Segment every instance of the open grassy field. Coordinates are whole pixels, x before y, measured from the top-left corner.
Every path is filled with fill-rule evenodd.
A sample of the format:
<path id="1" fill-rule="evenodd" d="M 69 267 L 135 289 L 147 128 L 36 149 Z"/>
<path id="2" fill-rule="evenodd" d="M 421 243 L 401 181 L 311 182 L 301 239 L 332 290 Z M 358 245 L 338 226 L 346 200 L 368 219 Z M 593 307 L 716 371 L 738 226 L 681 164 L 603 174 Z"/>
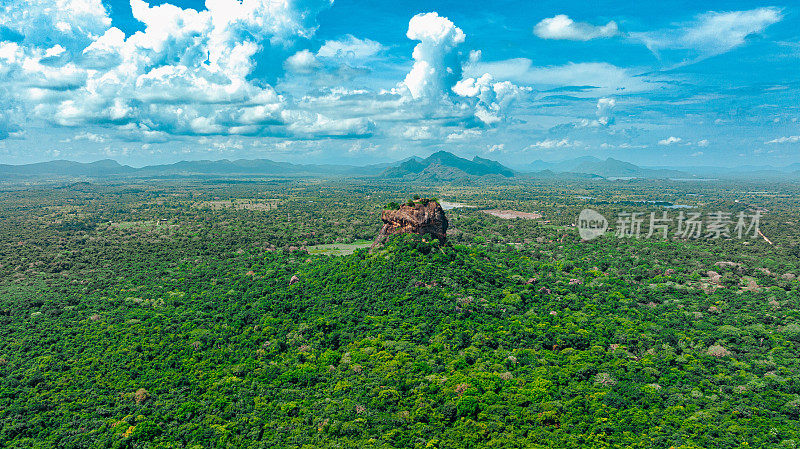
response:
<path id="1" fill-rule="evenodd" d="M 360 240 L 353 243 L 347 244 L 325 244 L 309 246 L 305 248 L 309 254 L 329 255 L 338 256 L 351 254 L 359 249 L 369 248 L 373 242 L 365 240 Z"/>

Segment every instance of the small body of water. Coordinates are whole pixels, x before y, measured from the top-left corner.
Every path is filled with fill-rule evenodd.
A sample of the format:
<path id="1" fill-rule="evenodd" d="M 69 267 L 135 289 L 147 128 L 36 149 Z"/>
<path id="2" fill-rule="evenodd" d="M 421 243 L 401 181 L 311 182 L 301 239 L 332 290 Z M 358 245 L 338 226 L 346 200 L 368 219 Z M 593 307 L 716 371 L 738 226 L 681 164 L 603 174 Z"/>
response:
<path id="1" fill-rule="evenodd" d="M 670 209 L 684 209 L 695 208 L 695 206 L 684 204 L 673 204 L 667 201 L 653 200 L 624 200 L 620 201 L 597 201 L 594 203 L 601 205 L 605 204 L 618 205 L 646 205 L 659 206 Z M 594 197 L 579 196 L 578 199 L 592 200 Z"/>
<path id="2" fill-rule="evenodd" d="M 517 218 L 524 219 L 532 219 L 534 220 L 543 218 L 541 214 L 537 212 L 523 212 L 511 210 L 502 210 L 493 209 L 489 210 L 483 210 L 481 211 L 488 214 L 503 219 L 513 219 Z"/>
<path id="3" fill-rule="evenodd" d="M 454 202 L 440 201 L 439 203 L 443 210 L 451 210 L 457 208 L 474 208 L 477 206 L 463 204 L 461 203 Z"/>

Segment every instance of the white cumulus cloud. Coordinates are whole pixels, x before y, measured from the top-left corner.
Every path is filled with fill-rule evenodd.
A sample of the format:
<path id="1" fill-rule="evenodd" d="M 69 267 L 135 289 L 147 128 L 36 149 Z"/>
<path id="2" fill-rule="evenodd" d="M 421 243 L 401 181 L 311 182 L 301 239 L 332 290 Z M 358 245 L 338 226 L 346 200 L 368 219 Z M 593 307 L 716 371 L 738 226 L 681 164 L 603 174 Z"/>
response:
<path id="1" fill-rule="evenodd" d="M 289 71 L 300 73 L 309 73 L 313 71 L 321 65 L 314 54 L 307 50 L 301 50 L 291 56 L 285 61 L 284 66 Z"/>
<path id="2" fill-rule="evenodd" d="M 613 112 L 616 105 L 616 99 L 604 97 L 599 99 L 598 98 L 596 115 L 597 115 L 597 123 L 603 126 L 608 126 L 614 123 L 614 119 Z"/>
<path id="3" fill-rule="evenodd" d="M 663 146 L 667 146 L 675 144 L 682 142 L 682 138 L 673 136 L 658 141 L 658 144 Z"/>
<path id="4" fill-rule="evenodd" d="M 9 62 L 0 73 L 5 83 L 19 86 L 18 100 L 29 103 L 34 116 L 65 126 L 99 125 L 112 126 L 143 138 L 161 139 L 163 134 L 260 134 L 277 135 L 289 133 L 298 126 L 279 112 L 293 107 L 267 83 L 251 81 L 256 55 L 265 48 L 278 52 L 297 39 L 311 36 L 316 29 L 316 13 L 332 4 L 330 0 L 305 0 L 286 2 L 263 0 L 206 0 L 206 10 L 184 9 L 168 3 L 152 6 L 143 0 L 129 0 L 133 16 L 145 29 L 127 37 L 118 28 L 113 28 L 100 0 L 39 0 L 24 13 L 26 21 L 13 22 L 23 8 L 15 3 L 0 10 L 0 23 L 25 37 L 14 48 L 2 42 L 0 59 Z M 304 62 L 306 70 L 311 62 L 302 53 L 286 63 L 295 69 Z M 320 129 L 326 136 L 331 127 L 315 116 L 310 130 Z M 32 30 L 29 24 L 45 24 L 55 21 L 60 22 L 44 30 Z M 334 133 L 338 135 L 341 129 L 364 129 L 343 122 Z"/>
<path id="5" fill-rule="evenodd" d="M 533 144 L 529 145 L 527 149 L 548 149 L 573 147 L 578 143 L 565 138 L 562 139 L 545 139 L 537 142 Z"/>
<path id="6" fill-rule="evenodd" d="M 420 41 L 413 50 L 412 57 L 415 61 L 411 70 L 407 75 L 403 83 L 408 89 L 414 99 L 425 97 L 430 98 L 438 97 L 447 92 L 461 77 L 461 65 L 456 47 L 465 41 L 465 34 L 447 18 L 441 17 L 435 12 L 415 15 L 410 21 L 406 36 L 410 39 Z"/>
<path id="7" fill-rule="evenodd" d="M 410 140 L 426 140 L 433 139 L 434 137 L 432 130 L 430 126 L 408 126 L 402 133 L 403 138 Z"/>
<path id="8" fill-rule="evenodd" d="M 84 132 L 78 134 L 74 136 L 73 140 L 86 140 L 91 142 L 100 143 L 105 142 L 106 138 L 100 135 L 94 133 L 88 132 Z"/>
<path id="9" fill-rule="evenodd" d="M 317 56 L 323 58 L 337 58 L 347 60 L 362 60 L 373 56 L 381 52 L 384 48 L 380 43 L 369 39 L 360 39 L 352 35 L 346 35 L 343 39 L 326 41 L 317 52 Z"/>
<path id="10" fill-rule="evenodd" d="M 0 28 L 7 28 L 16 32 L 22 36 L 22 42 L 26 45 L 31 45 L 39 47 L 52 47 L 54 42 L 71 50 L 81 48 L 91 41 L 92 37 L 103 33 L 111 24 L 111 20 L 101 0 L 5 0 L 0 8 Z"/>
<path id="11" fill-rule="evenodd" d="M 486 153 L 492 154 L 493 153 L 500 153 L 504 152 L 505 148 L 505 144 L 490 144 L 488 145 L 487 146 Z"/>
<path id="12" fill-rule="evenodd" d="M 613 20 L 602 26 L 597 26 L 582 22 L 576 22 L 563 13 L 550 18 L 544 19 L 534 26 L 534 34 L 539 37 L 545 39 L 550 39 L 580 41 L 588 41 L 593 39 L 614 37 L 619 34 L 618 25 Z"/>
<path id="13" fill-rule="evenodd" d="M 455 84 L 452 89 L 458 96 L 475 99 L 475 116 L 482 122 L 486 124 L 494 124 L 503 120 L 503 113 L 510 105 L 528 91 L 507 81 L 495 82 L 492 76 L 487 73 L 476 79 L 470 78 L 463 79 Z"/>
<path id="14" fill-rule="evenodd" d="M 475 129 L 467 129 L 457 132 L 453 132 L 447 135 L 446 139 L 451 142 L 468 140 L 478 138 L 482 136 L 482 131 Z"/>
<path id="15" fill-rule="evenodd" d="M 306 47 L 317 28 L 316 15 L 333 4 L 331 0 L 206 0 L 204 10 L 187 9 L 170 3 L 129 0 L 133 18 L 140 23 L 140 30 L 130 35 L 113 26 L 102 0 L 11 0 L 0 7 L 0 24 L 4 36 L 14 35 L 14 42 L 0 38 L 0 139 L 18 135 L 21 124 L 35 122 L 80 128 L 82 132 L 70 139 L 110 144 L 115 139 L 133 142 L 164 143 L 181 136 L 250 136 L 308 140 L 372 137 L 382 125 L 381 136 L 422 142 L 434 139 L 462 140 L 482 138 L 480 130 L 506 123 L 508 112 L 517 100 L 532 90 L 488 70 L 463 76 L 463 66 L 479 64 L 481 51 L 463 48 L 466 34 L 451 21 L 434 12 L 412 16 L 406 36 L 417 42 L 411 55 L 412 69 L 392 82 L 393 88 L 378 89 L 377 83 L 355 86 L 356 78 L 370 72 L 368 65 L 376 62 L 386 48 L 378 42 L 349 35 L 324 42 L 317 51 Z"/>
<path id="16" fill-rule="evenodd" d="M 434 105 L 437 110 L 432 115 L 450 114 L 455 115 L 463 115 L 465 111 L 470 112 L 479 124 L 489 126 L 498 124 L 504 120 L 505 112 L 515 100 L 530 90 L 515 85 L 508 81 L 496 81 L 490 73 L 485 72 L 473 77 L 462 78 L 462 68 L 463 62 L 458 47 L 464 42 L 466 37 L 462 30 L 446 18 L 434 12 L 414 16 L 410 21 L 406 37 L 420 41 L 413 50 L 412 57 L 415 63 L 400 86 L 413 100 Z M 473 51 L 469 54 L 470 61 L 477 61 L 481 53 Z"/>

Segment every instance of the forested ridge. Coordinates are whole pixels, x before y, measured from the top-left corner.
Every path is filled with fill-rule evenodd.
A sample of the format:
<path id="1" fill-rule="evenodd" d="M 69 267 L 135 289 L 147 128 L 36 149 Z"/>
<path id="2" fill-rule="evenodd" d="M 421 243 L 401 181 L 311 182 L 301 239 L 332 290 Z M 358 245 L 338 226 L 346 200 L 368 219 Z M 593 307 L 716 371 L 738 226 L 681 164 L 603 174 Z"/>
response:
<path id="1" fill-rule="evenodd" d="M 447 247 L 406 235 L 390 239 L 383 248 L 335 257 L 287 246 L 263 244 L 259 236 L 243 239 L 219 221 L 158 232 L 141 224 L 135 234 L 93 217 L 93 213 L 37 228 L 24 218 L 39 211 L 4 204 L 7 223 L 29 223 L 3 231 L 4 246 L 18 255 L 4 257 L 0 318 L 0 443 L 9 447 L 442 447 L 682 447 L 689 448 L 794 447 L 800 440 L 800 361 L 800 297 L 794 248 L 770 248 L 763 242 L 624 241 L 610 237 L 587 243 L 559 230 L 521 220 L 506 221 L 468 211 L 450 214 L 460 232 Z M 532 239 L 518 247 L 495 241 L 508 232 Z M 62 252 L 60 264 L 36 254 Z M 202 217 L 206 212 L 187 209 L 180 213 Z M 269 231 L 282 225 L 260 218 Z M 238 223 L 229 210 L 222 221 Z M 256 216 L 251 210 L 241 210 L 241 218 Z"/>

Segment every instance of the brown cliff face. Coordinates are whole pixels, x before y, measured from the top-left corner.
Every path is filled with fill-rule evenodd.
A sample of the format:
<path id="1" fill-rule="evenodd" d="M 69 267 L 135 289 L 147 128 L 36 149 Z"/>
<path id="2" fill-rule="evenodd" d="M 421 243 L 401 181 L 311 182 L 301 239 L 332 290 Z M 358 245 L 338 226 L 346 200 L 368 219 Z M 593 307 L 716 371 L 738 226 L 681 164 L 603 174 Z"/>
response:
<path id="1" fill-rule="evenodd" d="M 434 239 L 438 239 L 440 243 L 445 243 L 448 221 L 441 206 L 435 201 L 431 201 L 426 204 L 417 201 L 413 207 L 405 204 L 396 210 L 384 210 L 381 217 L 384 225 L 374 243 L 373 247 L 385 240 L 387 236 L 396 234 L 409 233 L 421 235 L 430 234 Z"/>

